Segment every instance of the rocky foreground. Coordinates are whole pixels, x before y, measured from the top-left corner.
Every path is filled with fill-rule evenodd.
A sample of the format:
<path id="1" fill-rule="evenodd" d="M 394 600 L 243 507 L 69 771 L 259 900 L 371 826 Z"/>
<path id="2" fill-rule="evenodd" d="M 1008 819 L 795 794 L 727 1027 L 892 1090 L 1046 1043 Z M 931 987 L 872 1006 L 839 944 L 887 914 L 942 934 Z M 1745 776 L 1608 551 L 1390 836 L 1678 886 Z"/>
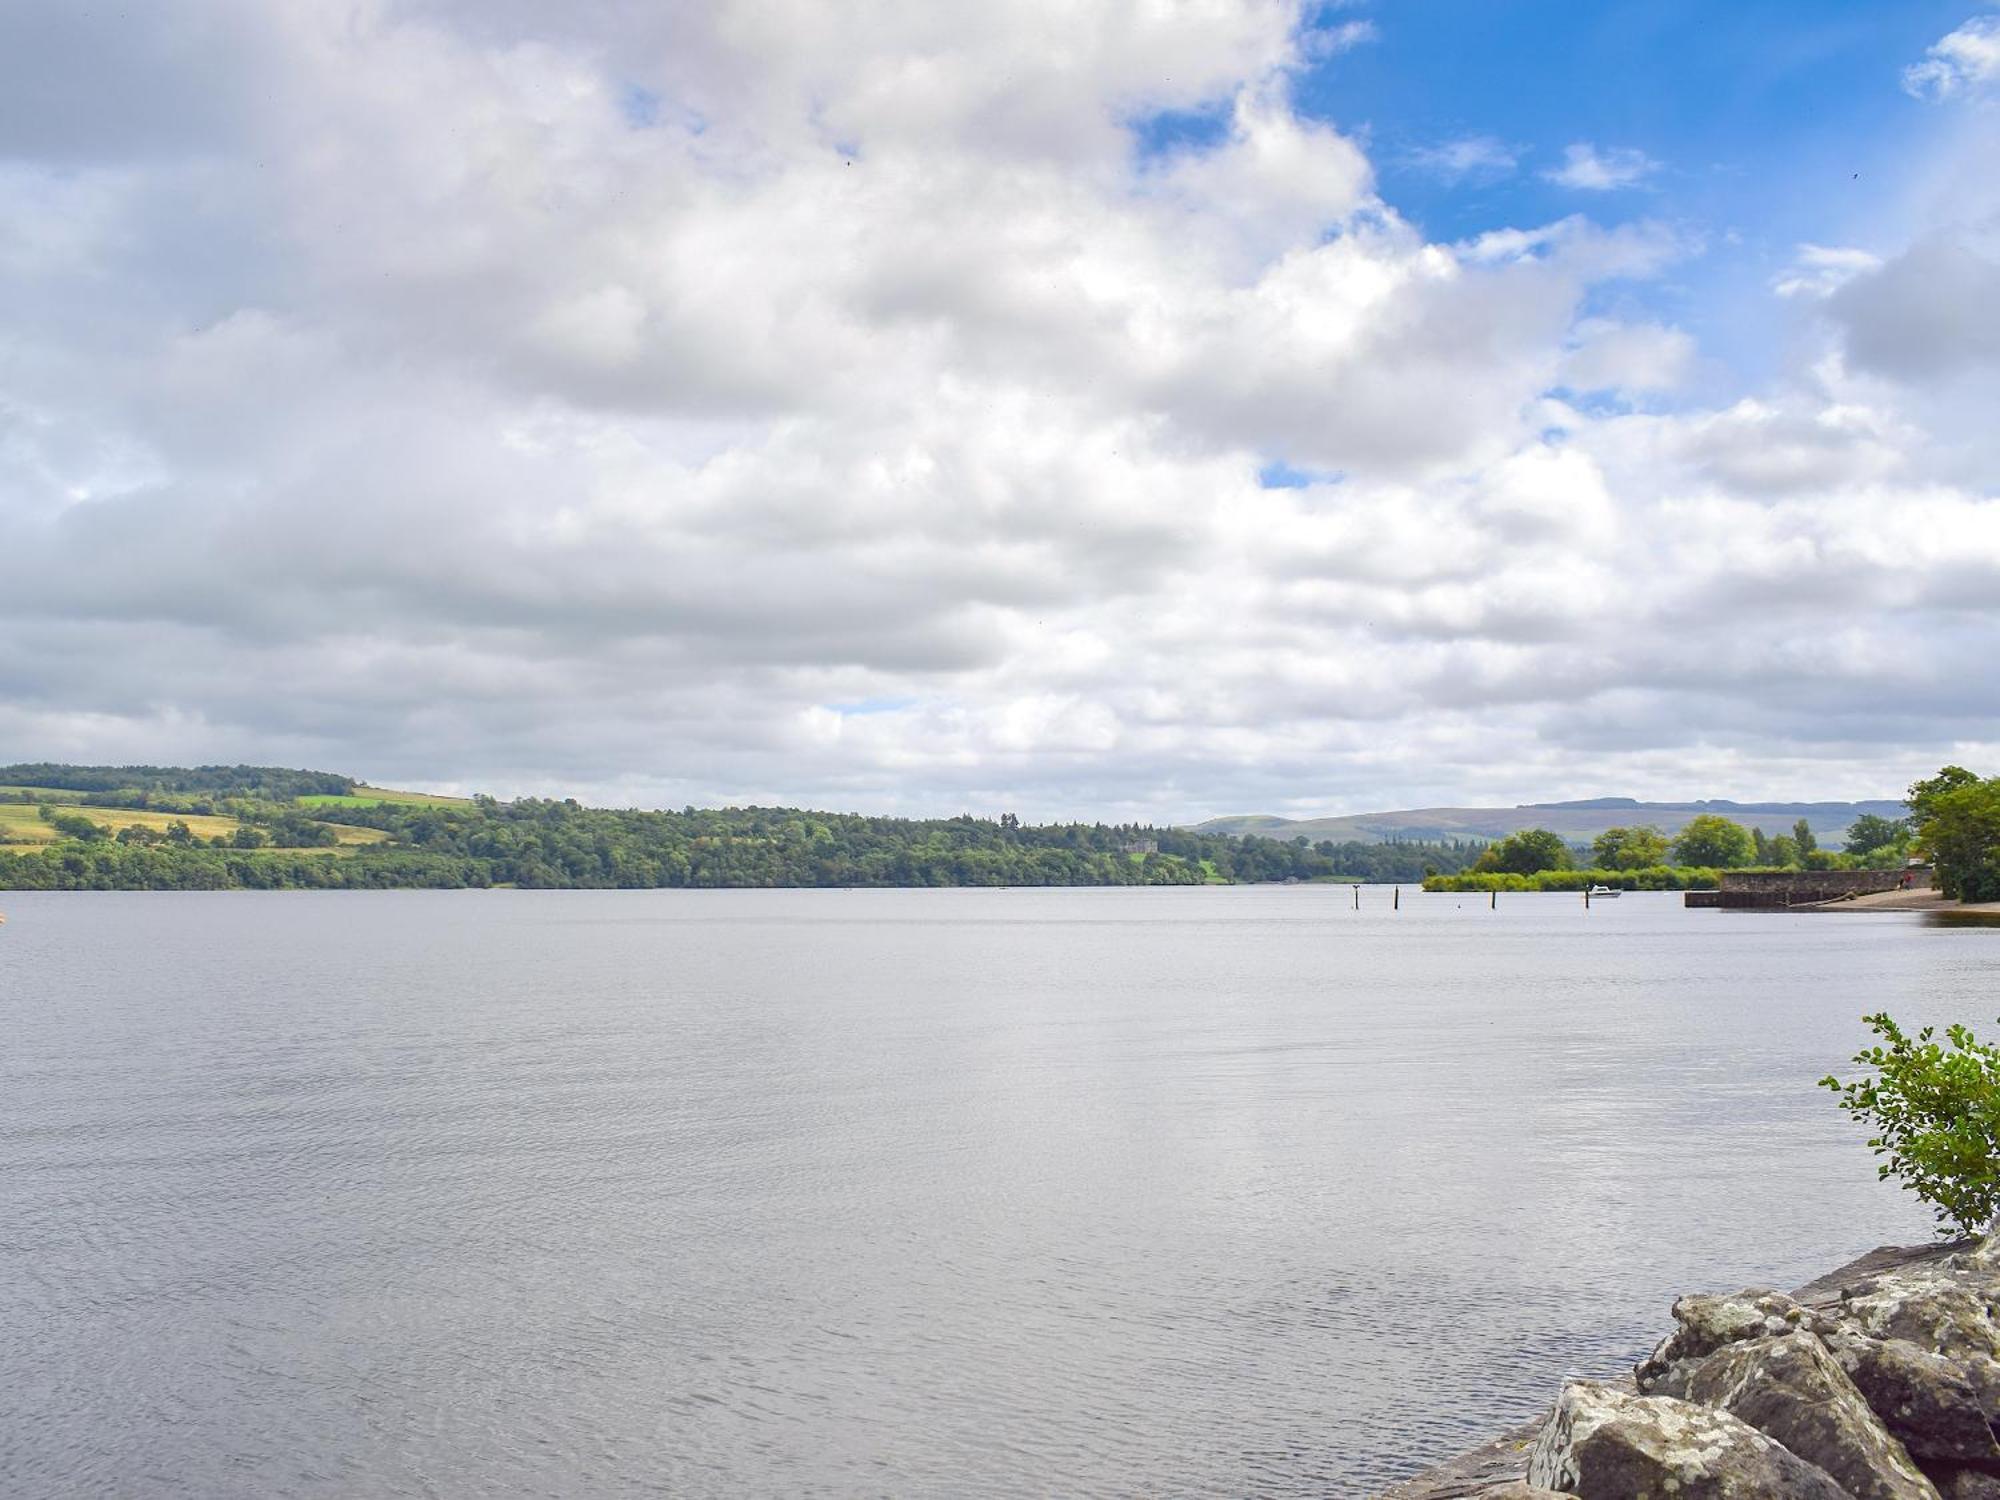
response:
<path id="1" fill-rule="evenodd" d="M 1541 1422 L 1389 1491 L 1387 1500 L 1520 1500 L 1558 1495 L 1605 1500 L 2000 1500 L 2000 1237 L 1920 1250 L 1877 1252 L 1791 1295 L 1763 1289 L 1683 1298 L 1672 1306 L 1676 1328 L 1636 1370 L 1630 1383 L 1570 1382 Z"/>

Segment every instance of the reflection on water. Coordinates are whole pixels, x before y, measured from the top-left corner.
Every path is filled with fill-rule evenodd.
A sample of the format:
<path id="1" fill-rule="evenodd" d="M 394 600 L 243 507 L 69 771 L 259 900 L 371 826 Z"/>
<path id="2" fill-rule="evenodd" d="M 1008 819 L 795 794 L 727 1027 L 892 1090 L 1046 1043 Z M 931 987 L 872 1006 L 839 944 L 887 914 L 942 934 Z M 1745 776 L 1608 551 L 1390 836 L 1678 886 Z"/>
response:
<path id="1" fill-rule="evenodd" d="M 1676 898 L 1472 900 L 1305 887 L 1170 891 L 467 893 L 13 896 L 0 963 L 0 1490 L 32 1495 L 1350 1495 L 1533 1411 L 1564 1372 L 1610 1372 L 1658 1335 L 1672 1295 L 1692 1287 L 1797 1282 L 1876 1242 L 1927 1236 L 1923 1212 L 1875 1182 L 1869 1155 L 1815 1081 L 1867 1040 L 1857 1016 L 1885 1006 L 1916 1022 L 1987 1017 L 2000 938 L 1888 916 L 1835 922 L 1683 911 Z"/>

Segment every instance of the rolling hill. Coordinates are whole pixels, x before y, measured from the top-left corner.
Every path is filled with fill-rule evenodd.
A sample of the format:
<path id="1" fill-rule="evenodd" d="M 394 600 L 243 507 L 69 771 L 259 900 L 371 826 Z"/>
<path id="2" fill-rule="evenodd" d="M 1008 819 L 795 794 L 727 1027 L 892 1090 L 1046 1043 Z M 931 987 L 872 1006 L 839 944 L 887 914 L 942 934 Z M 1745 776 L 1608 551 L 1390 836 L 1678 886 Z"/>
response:
<path id="1" fill-rule="evenodd" d="M 1896 819 L 1906 814 L 1903 802 L 1885 799 L 1846 802 L 1738 802 L 1720 799 L 1682 802 L 1647 802 L 1626 798 L 1600 798 L 1584 800 L 1497 807 L 1437 807 L 1304 819 L 1251 814 L 1215 818 L 1191 826 L 1194 832 L 1258 836 L 1282 840 L 1394 842 L 1462 839 L 1491 840 L 1530 826 L 1551 829 L 1572 842 L 1587 842 L 1609 827 L 1650 824 L 1672 835 L 1698 813 L 1715 813 L 1772 835 L 1789 832 L 1797 820 L 1804 817 L 1821 843 L 1838 845 L 1850 824 L 1865 812 Z"/>

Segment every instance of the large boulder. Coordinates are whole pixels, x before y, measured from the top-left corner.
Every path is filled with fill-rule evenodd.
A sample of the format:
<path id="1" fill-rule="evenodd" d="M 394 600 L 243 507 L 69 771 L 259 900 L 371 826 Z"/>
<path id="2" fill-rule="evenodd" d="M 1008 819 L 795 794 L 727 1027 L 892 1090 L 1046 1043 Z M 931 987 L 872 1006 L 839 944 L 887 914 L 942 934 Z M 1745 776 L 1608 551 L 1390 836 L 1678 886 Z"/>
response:
<path id="1" fill-rule="evenodd" d="M 1992 1314 L 1991 1290 L 1961 1271 L 1958 1257 L 1922 1274 L 1882 1276 L 1843 1290 L 1833 1316 L 1841 1325 L 1875 1339 L 1900 1339 L 1946 1357 L 1974 1372 L 1973 1379 L 2000 1379 L 2000 1328 Z"/>
<path id="2" fill-rule="evenodd" d="M 1885 1344 L 1904 1343 L 1946 1360 L 1974 1392 L 1989 1418 L 2000 1413 L 2000 1319 L 1995 1318 L 1994 1301 L 2000 1290 L 1993 1273 L 1977 1256 L 1954 1256 L 1911 1273 L 1882 1276 L 1842 1290 L 1839 1303 L 1827 1316 L 1841 1328 Z"/>
<path id="3" fill-rule="evenodd" d="M 1848 1492 L 1822 1469 L 1794 1455 L 1771 1438 L 1729 1413 L 1669 1397 L 1634 1395 L 1606 1385 L 1580 1381 L 1567 1384 L 1533 1445 L 1527 1483 L 1590 1500 L 1632 1500 L 1641 1496 L 1672 1497 L 1676 1500 L 1850 1500 Z"/>
<path id="4" fill-rule="evenodd" d="M 1893 1436 L 1819 1338 L 1810 1332 L 1792 1331 L 1779 1336 L 1729 1343 L 1695 1366 L 1685 1380 L 1685 1399 L 1730 1413 L 1782 1444 L 1787 1450 L 1826 1472 L 1857 1500 L 1939 1500 L 1937 1489 L 1916 1465 L 1902 1443 Z"/>
<path id="5" fill-rule="evenodd" d="M 1903 1339 L 1877 1339 L 1843 1328 L 1826 1335 L 1828 1349 L 1877 1416 L 1920 1465 L 1933 1472 L 1941 1466 L 1978 1468 L 2000 1472 L 2000 1444 L 1995 1441 L 1990 1406 L 1958 1362 Z"/>
<path id="6" fill-rule="evenodd" d="M 1698 1366 L 1717 1351 L 1730 1344 L 1779 1336 L 1810 1323 L 1810 1313 L 1787 1295 L 1769 1290 L 1749 1289 L 1733 1294 L 1683 1296 L 1672 1305 L 1676 1328 L 1634 1372 L 1641 1393 L 1685 1397 L 1687 1381 Z"/>

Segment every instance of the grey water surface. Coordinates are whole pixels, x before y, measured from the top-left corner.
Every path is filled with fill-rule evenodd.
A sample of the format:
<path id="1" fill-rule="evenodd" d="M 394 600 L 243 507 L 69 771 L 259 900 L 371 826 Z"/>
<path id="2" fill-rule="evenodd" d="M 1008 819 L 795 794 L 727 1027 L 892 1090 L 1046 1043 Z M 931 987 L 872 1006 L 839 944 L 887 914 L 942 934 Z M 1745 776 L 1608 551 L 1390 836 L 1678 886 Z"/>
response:
<path id="1" fill-rule="evenodd" d="M 2000 1005 L 2000 930 L 1942 930 L 1910 916 L 1689 913 L 1674 896 L 1629 896 L 1586 912 L 1574 896 L 1452 897 L 1326 887 L 1141 890 L 7 895 L 0 937 L 0 1492 L 12 1496 L 1355 1496 L 1537 1409 L 1564 1373 L 1611 1372 L 1644 1351 L 1681 1290 L 1799 1282 L 1877 1243 L 1925 1238 L 1924 1211 L 1874 1179 L 1872 1158 L 1816 1079 L 1863 1043 L 1862 1011 L 1990 1024 Z"/>

